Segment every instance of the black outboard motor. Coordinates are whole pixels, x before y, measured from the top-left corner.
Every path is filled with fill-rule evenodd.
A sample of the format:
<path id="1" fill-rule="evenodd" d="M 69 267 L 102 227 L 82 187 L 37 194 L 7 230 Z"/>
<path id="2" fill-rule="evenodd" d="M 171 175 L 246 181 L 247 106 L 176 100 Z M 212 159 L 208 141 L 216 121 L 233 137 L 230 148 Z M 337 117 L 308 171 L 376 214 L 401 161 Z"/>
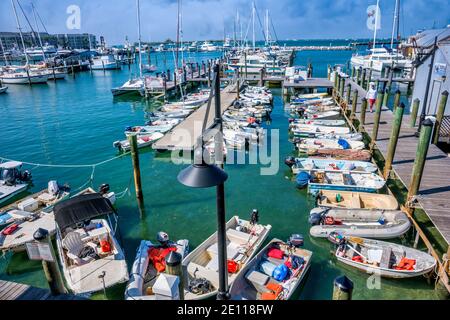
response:
<path id="1" fill-rule="evenodd" d="M 291 166 L 295 165 L 296 162 L 294 157 L 290 156 L 288 156 L 287 158 L 286 156 L 285 163 L 286 165 L 290 167 L 293 167 Z"/>
<path id="2" fill-rule="evenodd" d="M 99 188 L 99 193 L 102 195 L 107 194 L 110 190 L 110 185 L 108 184 L 102 184 Z"/>
<path id="3" fill-rule="evenodd" d="M 252 225 L 256 225 L 259 221 L 259 211 L 257 209 L 253 209 L 252 214 L 251 212 L 250 224 Z"/>
<path id="4" fill-rule="evenodd" d="M 304 242 L 304 238 L 303 235 L 299 234 L 294 234 L 292 235 L 291 235 L 287 242 L 287 244 L 291 247 L 299 248 L 303 246 Z"/>
<path id="5" fill-rule="evenodd" d="M 18 174 L 18 179 L 23 182 L 27 182 L 31 181 L 32 176 L 30 171 L 26 170 L 24 171 L 20 171 Z"/>
<path id="6" fill-rule="evenodd" d="M 170 245 L 170 241 L 169 236 L 166 232 L 161 231 L 157 233 L 157 241 L 164 247 L 168 247 Z"/>
<path id="7" fill-rule="evenodd" d="M 12 186 L 15 185 L 16 181 L 16 170 L 14 169 L 4 169 L 0 172 L 2 173 L 1 177 L 4 182 L 4 184 L 8 186 Z"/>
<path id="8" fill-rule="evenodd" d="M 309 223 L 313 226 L 318 225 L 320 225 L 324 217 L 328 211 L 328 209 L 326 208 L 319 208 L 319 207 L 311 210 L 309 220 L 308 219 Z"/>

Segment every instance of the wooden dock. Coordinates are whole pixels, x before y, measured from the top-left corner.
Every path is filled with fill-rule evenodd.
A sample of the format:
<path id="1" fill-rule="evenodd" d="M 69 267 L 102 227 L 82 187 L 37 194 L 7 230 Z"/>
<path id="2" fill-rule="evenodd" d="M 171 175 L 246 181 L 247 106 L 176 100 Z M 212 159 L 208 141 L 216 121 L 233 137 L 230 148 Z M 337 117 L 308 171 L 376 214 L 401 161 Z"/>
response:
<path id="1" fill-rule="evenodd" d="M 52 296 L 49 290 L 30 286 L 28 285 L 12 282 L 0 280 L 0 300 L 86 300 L 85 298 L 78 296 L 67 294 L 55 296 Z"/>
<path id="2" fill-rule="evenodd" d="M 419 205 L 424 211 L 447 243 L 450 245 L 450 157 L 435 145 L 431 143 L 428 153 L 417 199 Z M 410 128 L 410 115 L 405 114 L 403 118 L 400 134 L 393 164 L 393 170 L 402 183 L 408 188 L 410 183 L 418 143 L 418 139 L 415 135 L 417 128 Z M 394 117 L 392 111 L 387 108 L 383 108 L 381 113 L 380 122 L 376 146 L 385 158 L 386 156 Z M 366 91 L 360 86 L 350 79 L 346 79 L 346 83 L 351 83 L 352 91 L 356 89 L 359 91 L 356 115 L 359 119 L 361 103 L 361 99 L 366 96 Z M 372 132 L 375 113 L 371 113 L 367 109 L 366 118 L 365 130 L 370 136 Z"/>
<path id="3" fill-rule="evenodd" d="M 165 136 L 159 140 L 153 145 L 153 149 L 160 150 L 176 150 L 193 151 L 199 138 L 202 133 L 202 126 L 206 115 L 207 107 L 207 103 L 205 103 L 172 130 L 165 134 Z M 237 92 L 236 91 L 236 84 L 231 84 L 221 91 L 221 109 L 222 113 L 230 107 L 236 99 Z M 206 128 L 208 129 L 214 123 L 214 107 L 215 99 L 213 98 L 211 102 L 211 106 L 207 121 Z"/>

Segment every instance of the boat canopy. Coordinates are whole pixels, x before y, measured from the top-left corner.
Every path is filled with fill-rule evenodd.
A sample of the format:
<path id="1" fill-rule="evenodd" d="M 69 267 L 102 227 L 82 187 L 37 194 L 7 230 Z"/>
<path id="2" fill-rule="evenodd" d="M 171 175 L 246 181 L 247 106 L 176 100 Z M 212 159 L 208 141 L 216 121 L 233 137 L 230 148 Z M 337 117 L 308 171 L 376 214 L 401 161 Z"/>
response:
<path id="1" fill-rule="evenodd" d="M 0 169 L 12 169 L 17 168 L 22 166 L 23 164 L 22 162 L 14 161 L 7 161 L 9 162 L 1 163 L 0 165 Z"/>
<path id="2" fill-rule="evenodd" d="M 109 199 L 107 199 L 98 193 L 88 194 L 77 196 L 65 201 L 59 203 L 54 206 L 54 210 L 55 220 L 60 230 L 64 230 L 66 228 L 99 216 L 112 214 L 116 213 Z"/>

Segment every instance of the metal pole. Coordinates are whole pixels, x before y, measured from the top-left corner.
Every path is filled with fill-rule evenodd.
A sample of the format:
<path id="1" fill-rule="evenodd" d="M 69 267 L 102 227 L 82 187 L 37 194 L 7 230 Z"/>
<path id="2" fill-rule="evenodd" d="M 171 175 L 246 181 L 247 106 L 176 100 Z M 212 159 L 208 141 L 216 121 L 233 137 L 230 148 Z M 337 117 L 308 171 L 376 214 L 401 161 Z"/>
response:
<path id="1" fill-rule="evenodd" d="M 411 181 L 408 190 L 408 199 L 414 196 L 418 193 L 423 172 L 425 165 L 426 158 L 429 146 L 432 133 L 433 126 L 433 122 L 429 119 L 425 119 L 422 124 L 423 128 L 420 132 L 420 136 L 415 159 L 412 175 Z"/>
<path id="2" fill-rule="evenodd" d="M 401 127 L 404 110 L 405 106 L 402 102 L 395 110 L 394 119 L 393 125 L 389 142 L 388 149 L 384 170 L 384 178 L 387 179 L 391 171 L 396 149 L 397 144 Z"/>
<path id="3" fill-rule="evenodd" d="M 229 300 L 230 297 L 228 293 L 228 273 L 226 263 L 227 263 L 226 236 L 225 206 L 224 184 L 217 185 L 217 215 L 218 231 L 217 235 L 218 239 L 218 252 L 219 274 L 219 285 L 217 299 L 220 300 Z"/>
<path id="4" fill-rule="evenodd" d="M 431 79 L 432 76 L 435 57 L 435 54 L 437 46 L 438 37 L 436 35 L 434 42 L 433 50 L 433 54 L 431 56 L 431 62 L 430 62 L 428 75 L 425 92 L 424 99 L 422 103 L 422 108 L 420 117 L 419 121 L 419 125 L 418 132 L 422 131 L 421 130 L 422 124 L 425 119 L 426 115 L 426 109 L 430 87 Z"/>
<path id="5" fill-rule="evenodd" d="M 435 129 L 434 134 L 433 143 L 436 144 L 439 142 L 439 135 L 442 122 L 444 115 L 447 102 L 449 93 L 447 92 L 449 91 L 445 91 L 441 94 L 441 98 L 436 117 Z"/>

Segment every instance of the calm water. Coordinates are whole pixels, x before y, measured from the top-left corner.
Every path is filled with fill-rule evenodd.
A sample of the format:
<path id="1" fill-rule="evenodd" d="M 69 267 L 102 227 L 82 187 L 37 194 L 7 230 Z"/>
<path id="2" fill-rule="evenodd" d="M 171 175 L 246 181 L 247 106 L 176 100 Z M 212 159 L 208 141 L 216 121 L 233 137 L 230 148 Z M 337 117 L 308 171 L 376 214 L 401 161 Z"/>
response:
<path id="1" fill-rule="evenodd" d="M 144 120 L 144 111 L 155 106 L 142 99 L 114 100 L 110 92 L 111 88 L 121 84 L 129 78 L 130 72 L 126 66 L 121 71 L 77 73 L 75 79 L 70 76 L 65 80 L 38 86 L 10 86 L 8 94 L 0 96 L 0 109 L 4 132 L 0 137 L 0 156 L 29 162 L 55 164 L 93 164 L 115 156 L 116 152 L 112 145 L 113 141 L 123 138 L 123 128 L 128 125 L 142 124 Z M 292 153 L 292 144 L 288 143 L 287 118 L 283 111 L 283 103 L 279 89 L 274 89 L 275 98 L 271 124 L 266 127 L 280 129 L 280 169 L 276 175 L 260 176 L 260 165 L 231 165 L 226 167 L 229 177 L 226 186 L 226 202 L 227 216 L 240 215 L 246 219 L 253 208 L 259 208 L 262 223 L 267 223 L 273 226 L 271 237 L 285 239 L 293 233 L 305 234 L 305 247 L 314 252 L 311 270 L 297 296 L 301 299 L 330 299 L 332 292 L 332 281 L 337 275 L 347 274 L 355 283 L 354 299 L 433 299 L 438 297 L 424 278 L 409 280 L 382 280 L 381 290 L 369 290 L 366 286 L 367 276 L 354 270 L 338 265 L 330 253 L 331 245 L 325 240 L 309 238 L 308 212 L 313 206 L 313 200 L 303 191 L 297 190 L 290 180 L 289 171 L 283 163 L 284 157 Z M 182 168 L 171 163 L 168 157 L 159 155 L 152 151 L 141 152 L 142 179 L 145 201 L 145 215 L 141 217 L 135 199 L 133 190 L 117 201 L 120 218 L 120 227 L 127 259 L 131 266 L 140 239 L 154 239 L 157 231 L 164 230 L 174 239 L 188 238 L 193 249 L 216 230 L 215 201 L 215 190 L 191 190 L 177 182 L 177 174 Z M 69 183 L 73 190 L 87 183 L 92 172 L 92 168 L 58 168 L 34 167 L 33 172 L 34 192 L 43 189 L 49 180 L 56 179 L 60 184 Z M 130 185 L 132 175 L 131 160 L 128 156 L 95 168 L 93 184 L 96 188 L 102 183 L 109 183 L 114 191 L 121 192 Z M 40 263 L 28 261 L 26 254 L 21 253 L 14 256 L 0 278 L 45 287 L 46 283 Z M 313 63 L 315 76 L 326 76 L 327 64 L 345 63 L 350 58 L 351 52 L 302 52 L 297 55 L 295 64 L 305 65 L 309 62 Z M 123 299 L 123 289 L 107 293 L 109 298 Z M 190 58 L 202 60 L 215 54 L 191 54 Z M 160 53 L 157 64 L 162 68 L 165 61 Z M 173 60 L 168 53 L 166 65 L 173 64 Z M 97 298 L 104 298 L 101 293 Z"/>

